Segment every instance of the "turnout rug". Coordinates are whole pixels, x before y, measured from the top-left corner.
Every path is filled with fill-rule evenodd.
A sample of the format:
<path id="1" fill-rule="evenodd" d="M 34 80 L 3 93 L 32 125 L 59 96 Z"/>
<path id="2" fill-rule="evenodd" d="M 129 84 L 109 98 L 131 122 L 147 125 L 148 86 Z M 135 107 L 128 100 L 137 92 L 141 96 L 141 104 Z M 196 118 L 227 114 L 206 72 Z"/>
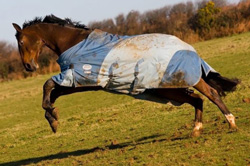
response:
<path id="1" fill-rule="evenodd" d="M 200 79 L 203 73 L 207 76 L 209 72 L 216 72 L 215 70 L 199 57 L 193 47 L 174 36 L 162 34 L 147 34 L 132 36 L 120 36 L 101 31 L 97 29 L 90 33 L 88 37 L 76 45 L 63 52 L 57 61 L 61 69 L 61 73 L 51 78 L 61 86 L 73 87 L 86 86 L 101 86 L 106 89 L 133 95 L 141 93 L 147 89 L 160 88 L 184 88 L 196 85 Z"/>

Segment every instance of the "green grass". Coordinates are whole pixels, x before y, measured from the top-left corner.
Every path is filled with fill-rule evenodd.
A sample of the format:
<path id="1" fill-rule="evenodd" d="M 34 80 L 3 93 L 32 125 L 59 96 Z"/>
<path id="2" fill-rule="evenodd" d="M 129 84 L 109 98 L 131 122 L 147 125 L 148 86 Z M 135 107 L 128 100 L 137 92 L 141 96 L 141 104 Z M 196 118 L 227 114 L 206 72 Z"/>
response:
<path id="1" fill-rule="evenodd" d="M 179 107 L 134 99 L 129 96 L 109 93 L 101 91 L 77 93 L 59 98 L 55 105 L 60 109 L 60 125 L 56 134 L 52 133 L 48 124 L 44 117 L 44 112 L 41 106 L 43 84 L 51 75 L 40 76 L 23 80 L 0 83 L 0 165 L 119 165 L 143 165 L 148 166 L 183 165 L 187 166 L 200 165 L 250 165 L 250 127 L 250 104 L 242 102 L 246 98 L 250 98 L 250 33 L 243 34 L 194 44 L 201 57 L 224 76 L 240 78 L 242 82 L 235 92 L 228 94 L 224 101 L 236 118 L 236 122 L 239 128 L 239 132 L 231 132 L 223 116 L 216 106 L 206 99 L 204 105 L 204 133 L 198 138 L 189 137 L 193 129 L 194 109 L 189 105 L 185 104 Z"/>

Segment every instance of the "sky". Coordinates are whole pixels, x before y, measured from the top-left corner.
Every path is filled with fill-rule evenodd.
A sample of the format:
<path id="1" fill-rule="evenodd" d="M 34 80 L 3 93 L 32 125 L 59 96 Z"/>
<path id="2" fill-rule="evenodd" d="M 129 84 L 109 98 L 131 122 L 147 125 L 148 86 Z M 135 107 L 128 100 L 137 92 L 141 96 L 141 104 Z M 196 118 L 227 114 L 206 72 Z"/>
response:
<path id="1" fill-rule="evenodd" d="M 118 14 L 122 14 L 127 15 L 130 11 L 134 10 L 138 11 L 142 13 L 146 11 L 160 8 L 169 5 L 173 5 L 182 2 L 186 2 L 191 0 L 39 0 L 0 0 L 0 41 L 4 41 L 8 42 L 12 44 L 16 44 L 15 34 L 15 30 L 12 25 L 12 23 L 16 23 L 21 26 L 26 21 L 31 20 L 36 17 L 43 17 L 47 15 L 53 14 L 61 18 L 70 18 L 75 21 L 79 21 L 83 24 L 88 25 L 89 22 L 96 21 L 101 21 L 105 19 L 111 18 L 115 18 Z M 233 3 L 236 3 L 240 0 L 228 0 Z"/>

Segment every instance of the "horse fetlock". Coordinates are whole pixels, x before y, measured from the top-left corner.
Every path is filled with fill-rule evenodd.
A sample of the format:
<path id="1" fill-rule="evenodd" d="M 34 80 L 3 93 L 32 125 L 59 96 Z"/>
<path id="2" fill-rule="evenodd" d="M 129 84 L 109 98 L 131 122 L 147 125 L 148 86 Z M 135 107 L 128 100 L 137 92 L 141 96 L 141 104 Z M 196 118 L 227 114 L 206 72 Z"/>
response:
<path id="1" fill-rule="evenodd" d="M 225 115 L 225 116 L 229 124 L 229 128 L 235 130 L 237 130 L 238 129 L 236 123 L 235 122 L 235 118 L 232 114 L 229 114 Z"/>
<path id="2" fill-rule="evenodd" d="M 44 100 L 46 101 L 43 101 L 42 105 L 43 109 L 47 111 L 51 110 L 55 109 L 54 108 L 50 101 L 48 100 Z"/>
<path id="3" fill-rule="evenodd" d="M 58 121 L 53 117 L 49 111 L 46 111 L 45 113 L 45 117 L 49 123 L 51 128 L 54 133 L 56 133 L 58 124 Z"/>
<path id="4" fill-rule="evenodd" d="M 50 108 L 49 109 L 47 108 L 47 109 L 45 109 L 47 114 L 49 113 L 49 116 L 52 116 L 55 120 L 58 120 L 59 119 L 59 110 L 56 107 Z M 47 112 L 49 112 L 47 113 Z M 45 115 L 46 116 L 46 114 Z"/>
<path id="5" fill-rule="evenodd" d="M 203 127 L 201 122 L 195 122 L 195 126 L 192 132 L 191 136 L 194 137 L 199 137 L 201 134 L 203 130 Z"/>

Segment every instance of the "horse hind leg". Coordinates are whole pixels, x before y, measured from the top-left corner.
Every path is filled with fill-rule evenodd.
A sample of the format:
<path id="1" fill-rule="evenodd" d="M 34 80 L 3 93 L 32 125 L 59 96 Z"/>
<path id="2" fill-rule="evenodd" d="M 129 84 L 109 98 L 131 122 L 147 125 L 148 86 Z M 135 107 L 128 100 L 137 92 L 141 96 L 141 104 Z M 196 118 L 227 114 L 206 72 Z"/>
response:
<path id="1" fill-rule="evenodd" d="M 211 101 L 215 104 L 217 105 L 217 106 L 221 111 L 227 120 L 231 129 L 237 129 L 236 123 L 235 122 L 235 118 L 232 114 L 228 109 L 221 99 L 220 96 L 216 90 L 210 86 L 202 79 L 200 79 L 200 81 L 193 87 L 196 89 L 204 95 Z"/>
<path id="2" fill-rule="evenodd" d="M 175 101 L 181 103 L 187 103 L 191 105 L 195 108 L 195 117 L 194 128 L 191 135 L 195 137 L 200 136 L 201 133 L 203 129 L 202 121 L 203 105 L 203 101 L 200 95 L 196 94 L 192 91 L 188 89 L 160 89 L 156 91 L 157 95 L 167 98 L 167 99 Z"/>
<path id="3" fill-rule="evenodd" d="M 195 111 L 195 121 L 194 125 L 195 125 L 191 135 L 194 137 L 200 136 L 201 133 L 203 129 L 202 119 L 203 107 L 203 100 L 200 95 L 196 94 L 192 92 L 193 93 L 189 93 L 190 96 L 190 100 L 189 105 L 190 103 L 193 107 L 194 105 Z"/>

